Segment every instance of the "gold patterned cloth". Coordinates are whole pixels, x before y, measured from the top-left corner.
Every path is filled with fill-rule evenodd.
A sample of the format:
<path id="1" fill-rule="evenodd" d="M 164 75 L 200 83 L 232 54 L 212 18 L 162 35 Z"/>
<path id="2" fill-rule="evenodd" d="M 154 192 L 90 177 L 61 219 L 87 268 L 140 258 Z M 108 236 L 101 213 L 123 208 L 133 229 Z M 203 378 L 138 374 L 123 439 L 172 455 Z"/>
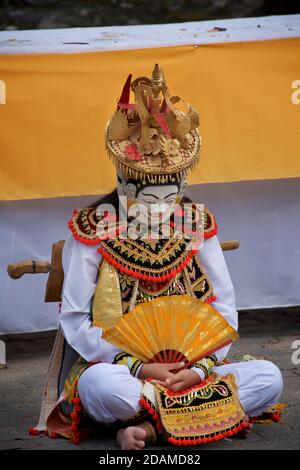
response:
<path id="1" fill-rule="evenodd" d="M 179 392 L 174 392 L 153 381 L 144 383 L 141 405 L 155 421 L 157 429 L 163 431 L 170 443 L 174 445 L 195 445 L 219 440 L 225 437 L 234 435 L 248 425 L 246 415 L 240 403 L 237 393 L 237 388 L 234 375 L 230 374 L 222 377 L 212 373 L 207 381 L 183 391 Z"/>

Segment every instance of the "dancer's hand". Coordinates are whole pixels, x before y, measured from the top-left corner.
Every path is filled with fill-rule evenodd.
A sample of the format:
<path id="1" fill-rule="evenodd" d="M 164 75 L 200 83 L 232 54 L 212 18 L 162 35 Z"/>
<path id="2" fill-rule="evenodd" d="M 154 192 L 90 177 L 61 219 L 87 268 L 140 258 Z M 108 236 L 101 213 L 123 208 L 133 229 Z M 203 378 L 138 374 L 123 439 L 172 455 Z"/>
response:
<path id="1" fill-rule="evenodd" d="M 197 372 L 190 369 L 184 369 L 175 374 L 171 374 L 165 381 L 157 381 L 169 389 L 175 392 L 181 391 L 188 388 L 193 386 L 201 382 L 201 379 Z"/>
<path id="2" fill-rule="evenodd" d="M 139 379 L 144 380 L 150 378 L 164 382 L 168 379 L 176 375 L 171 371 L 176 371 L 184 366 L 184 361 L 179 363 L 155 363 L 143 364 L 143 365 L 139 374 Z"/>

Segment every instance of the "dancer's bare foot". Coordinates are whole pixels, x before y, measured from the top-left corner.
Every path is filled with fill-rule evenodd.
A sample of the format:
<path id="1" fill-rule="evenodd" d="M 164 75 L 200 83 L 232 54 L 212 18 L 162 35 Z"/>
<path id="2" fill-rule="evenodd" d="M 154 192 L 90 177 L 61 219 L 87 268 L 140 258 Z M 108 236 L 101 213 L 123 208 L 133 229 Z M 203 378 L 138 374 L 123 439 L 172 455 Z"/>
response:
<path id="1" fill-rule="evenodd" d="M 117 441 L 122 450 L 139 450 L 144 448 L 147 433 L 146 430 L 141 427 L 137 426 L 130 426 L 124 429 L 120 429 L 117 433 Z"/>

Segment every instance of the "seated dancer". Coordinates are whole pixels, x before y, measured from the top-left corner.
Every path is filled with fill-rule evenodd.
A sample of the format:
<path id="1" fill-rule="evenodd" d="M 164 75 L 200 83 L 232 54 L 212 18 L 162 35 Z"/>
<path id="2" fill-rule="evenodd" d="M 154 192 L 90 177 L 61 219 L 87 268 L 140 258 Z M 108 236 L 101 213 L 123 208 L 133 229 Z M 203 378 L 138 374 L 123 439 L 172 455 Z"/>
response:
<path id="1" fill-rule="evenodd" d="M 160 214 L 186 208 L 184 193 L 187 173 L 198 161 L 201 143 L 198 131 L 199 119 L 197 111 L 190 105 L 185 113 L 177 107 L 178 97 L 170 96 L 162 70 L 156 64 L 151 78 L 140 77 L 131 82 L 131 74 L 125 83 L 116 111 L 108 123 L 105 134 L 107 152 L 116 166 L 118 182 L 117 189 L 89 208 L 75 211 L 69 223 L 71 233 L 65 244 L 63 258 L 65 276 L 60 317 L 60 326 L 66 342 L 79 356 L 68 373 L 60 400 L 60 416 L 68 420 L 65 404 L 69 404 L 70 427 L 74 442 L 78 442 L 85 416 L 94 423 L 116 426 L 118 443 L 122 449 L 141 449 L 147 444 L 154 444 L 159 436 L 172 444 L 187 445 L 211 442 L 247 429 L 249 421 L 275 405 L 282 391 L 282 376 L 277 366 L 266 360 L 231 363 L 224 362 L 230 346 L 225 346 L 185 368 L 185 363 L 146 363 L 104 339 L 102 333 L 106 326 L 110 328 L 122 316 L 133 310 L 136 306 L 162 296 L 178 296 L 187 295 L 212 306 L 237 331 L 238 323 L 234 291 L 217 235 L 217 225 L 213 213 L 203 206 L 202 244 L 191 246 L 189 237 L 177 238 L 173 222 L 168 238 L 130 237 L 130 230 L 125 238 L 121 237 L 123 226 L 130 220 L 125 211 L 136 203 L 143 203 L 149 210 L 156 205 Z M 99 223 L 106 218 L 106 236 L 99 232 Z M 52 411 L 47 422 L 48 430 L 55 430 Z M 113 236 L 107 235 L 112 227 L 119 229 Z M 134 104 L 129 103 L 130 89 L 134 95 Z M 112 214 L 108 207 L 113 207 L 116 213 Z"/>

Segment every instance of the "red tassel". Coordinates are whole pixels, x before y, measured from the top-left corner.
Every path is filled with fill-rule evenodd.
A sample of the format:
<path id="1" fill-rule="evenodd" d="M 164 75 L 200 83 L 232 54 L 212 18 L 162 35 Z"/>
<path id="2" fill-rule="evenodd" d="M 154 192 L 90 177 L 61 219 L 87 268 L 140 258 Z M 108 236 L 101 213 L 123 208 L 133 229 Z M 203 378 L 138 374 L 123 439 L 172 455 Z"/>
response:
<path id="1" fill-rule="evenodd" d="M 217 297 L 214 295 L 210 297 L 205 300 L 206 301 L 204 302 L 209 304 L 217 300 Z"/>
<path id="2" fill-rule="evenodd" d="M 272 416 L 272 420 L 275 422 L 279 422 L 281 419 L 281 415 L 279 411 L 276 411 Z"/>
<path id="3" fill-rule="evenodd" d="M 170 279 L 174 277 L 185 268 L 190 261 L 193 253 L 188 254 L 185 260 L 176 268 L 175 268 L 168 273 L 160 276 L 152 275 L 145 274 L 141 272 L 132 270 L 116 261 L 113 257 L 104 250 L 101 245 L 97 250 L 106 260 L 110 264 L 116 266 L 119 271 L 129 275 L 135 278 L 155 282 L 159 282 L 164 281 Z M 98 238 L 96 242 L 98 244 Z"/>
<path id="4" fill-rule="evenodd" d="M 33 427 L 29 427 L 28 432 L 30 435 L 35 436 L 39 435 L 40 433 L 40 431 L 37 431 L 39 430 Z"/>
<path id="5" fill-rule="evenodd" d="M 97 236 L 94 239 L 86 238 L 78 234 L 74 227 L 73 221 L 72 219 L 68 222 L 68 226 L 72 232 L 73 235 L 76 240 L 79 241 L 84 244 L 91 245 L 96 245 L 100 243 L 100 241 Z"/>
<path id="6" fill-rule="evenodd" d="M 213 216 L 213 220 L 212 222 L 215 226 L 215 228 L 209 232 L 205 231 L 204 232 L 204 238 L 207 239 L 217 234 L 218 230 L 218 227 L 216 221 L 215 216 Z"/>

